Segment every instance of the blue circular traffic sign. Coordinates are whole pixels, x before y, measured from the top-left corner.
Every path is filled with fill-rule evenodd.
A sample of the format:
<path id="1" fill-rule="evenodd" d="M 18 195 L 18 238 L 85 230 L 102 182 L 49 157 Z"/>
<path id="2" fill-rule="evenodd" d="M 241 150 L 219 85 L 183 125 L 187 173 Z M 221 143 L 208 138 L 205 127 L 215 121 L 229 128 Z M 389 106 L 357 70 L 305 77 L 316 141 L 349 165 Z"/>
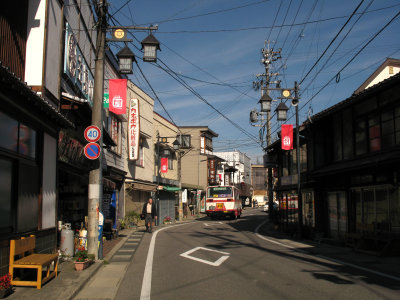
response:
<path id="1" fill-rule="evenodd" d="M 101 133 L 100 129 L 96 126 L 94 125 L 90 125 L 92 126 L 89 126 L 85 129 L 84 134 L 85 139 L 89 142 L 96 142 L 100 139 Z"/>
<path id="2" fill-rule="evenodd" d="M 96 143 L 89 143 L 85 146 L 84 150 L 85 156 L 89 159 L 93 160 L 98 158 L 100 155 L 100 145 Z"/>

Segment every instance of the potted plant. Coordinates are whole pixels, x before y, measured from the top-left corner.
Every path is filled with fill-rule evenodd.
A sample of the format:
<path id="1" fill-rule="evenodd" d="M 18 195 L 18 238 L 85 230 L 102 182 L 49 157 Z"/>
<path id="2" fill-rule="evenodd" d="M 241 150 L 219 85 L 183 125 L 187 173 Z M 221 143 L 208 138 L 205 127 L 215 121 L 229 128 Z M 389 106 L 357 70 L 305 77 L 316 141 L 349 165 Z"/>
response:
<path id="1" fill-rule="evenodd" d="M 169 216 L 165 216 L 167 217 L 164 217 L 163 223 L 166 224 L 171 224 L 171 217 Z"/>
<path id="2" fill-rule="evenodd" d="M 84 247 L 80 247 L 76 253 L 75 256 L 75 260 L 74 264 L 75 266 L 75 270 L 80 271 L 84 270 L 85 269 L 90 265 L 91 261 L 88 257 L 88 253 L 86 249 Z"/>
<path id="3" fill-rule="evenodd" d="M 0 298 L 3 298 L 7 296 L 12 292 L 11 275 L 10 273 L 0 277 Z"/>

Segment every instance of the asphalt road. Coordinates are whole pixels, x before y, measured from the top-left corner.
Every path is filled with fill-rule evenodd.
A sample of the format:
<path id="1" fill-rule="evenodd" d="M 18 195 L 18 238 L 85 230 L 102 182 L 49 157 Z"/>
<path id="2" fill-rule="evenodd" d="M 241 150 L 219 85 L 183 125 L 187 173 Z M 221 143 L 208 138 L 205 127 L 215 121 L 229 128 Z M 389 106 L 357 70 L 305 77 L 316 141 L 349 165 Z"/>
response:
<path id="1" fill-rule="evenodd" d="M 272 239 L 254 232 L 268 215 L 259 209 L 246 209 L 240 220 L 212 220 L 208 218 L 182 225 L 158 228 L 158 232 L 145 235 L 120 286 L 116 299 L 150 299 L 154 300 L 183 299 L 349 299 L 400 299 L 399 282 L 388 282 L 391 280 L 367 272 L 298 251 Z"/>

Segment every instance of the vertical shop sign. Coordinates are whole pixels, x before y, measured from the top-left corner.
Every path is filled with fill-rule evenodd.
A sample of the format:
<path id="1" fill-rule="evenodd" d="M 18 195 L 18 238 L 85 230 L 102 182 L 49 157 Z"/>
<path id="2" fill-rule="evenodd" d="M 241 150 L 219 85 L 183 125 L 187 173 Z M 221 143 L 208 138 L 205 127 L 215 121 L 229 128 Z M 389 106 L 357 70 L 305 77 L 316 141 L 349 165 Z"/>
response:
<path id="1" fill-rule="evenodd" d="M 211 183 L 215 183 L 216 181 L 216 176 L 215 161 L 214 159 L 210 159 L 209 162 L 209 182 Z"/>
<path id="2" fill-rule="evenodd" d="M 168 158 L 164 157 L 165 158 L 161 158 L 161 172 L 163 173 L 167 173 L 168 169 Z"/>
<path id="3" fill-rule="evenodd" d="M 187 189 L 184 189 L 182 192 L 182 203 L 187 203 Z"/>
<path id="4" fill-rule="evenodd" d="M 93 106 L 94 78 L 89 66 L 79 47 L 72 30 L 69 24 L 66 23 L 65 37 L 64 60 L 64 72 L 69 78 L 74 85 L 81 91 L 91 107 Z"/>
<path id="5" fill-rule="evenodd" d="M 126 112 L 126 108 L 127 86 L 127 79 L 110 79 L 109 82 L 109 111 L 119 115 L 120 114 L 125 114 Z"/>
<path id="6" fill-rule="evenodd" d="M 130 101 L 129 112 L 129 132 L 128 130 L 129 137 L 128 135 L 129 141 L 128 139 L 129 147 L 129 159 L 132 160 L 136 160 L 138 159 L 139 149 L 139 132 L 140 128 L 139 115 L 139 106 L 138 99 L 131 99 Z"/>
<path id="7" fill-rule="evenodd" d="M 289 150 L 293 149 L 293 125 L 287 124 L 282 124 L 281 127 L 281 144 L 282 150 Z"/>

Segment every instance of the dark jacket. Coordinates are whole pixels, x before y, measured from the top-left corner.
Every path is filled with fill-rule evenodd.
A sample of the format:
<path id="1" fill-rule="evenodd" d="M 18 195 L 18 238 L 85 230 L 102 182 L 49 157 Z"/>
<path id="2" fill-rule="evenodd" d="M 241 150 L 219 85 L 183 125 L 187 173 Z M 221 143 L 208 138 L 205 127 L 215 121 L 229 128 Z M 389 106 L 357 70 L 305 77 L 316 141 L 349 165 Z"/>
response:
<path id="1" fill-rule="evenodd" d="M 151 213 L 153 219 L 157 214 L 156 207 L 156 206 L 153 201 L 152 206 Z M 147 206 L 148 202 L 146 202 L 143 206 L 142 213 L 145 217 L 147 214 Z"/>

